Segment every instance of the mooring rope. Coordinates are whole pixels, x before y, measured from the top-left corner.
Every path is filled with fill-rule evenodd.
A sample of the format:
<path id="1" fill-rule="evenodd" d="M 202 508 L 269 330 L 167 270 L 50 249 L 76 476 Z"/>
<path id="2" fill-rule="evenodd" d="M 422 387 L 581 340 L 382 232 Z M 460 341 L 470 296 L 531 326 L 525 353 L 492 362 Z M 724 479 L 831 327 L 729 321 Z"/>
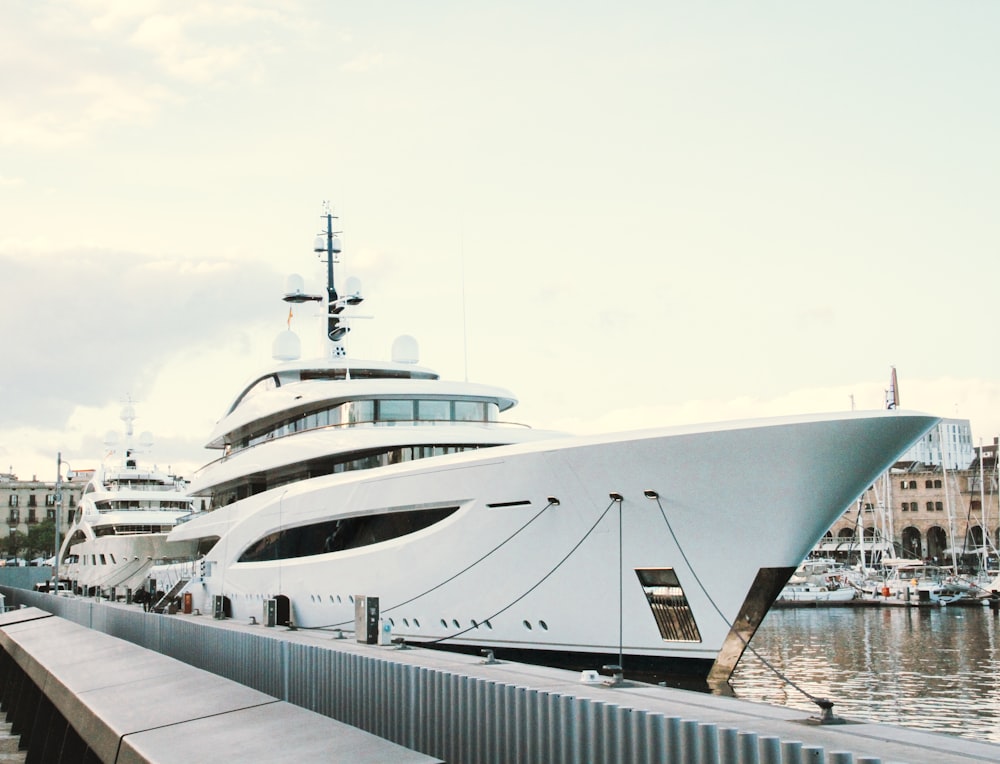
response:
<path id="1" fill-rule="evenodd" d="M 526 522 L 509 536 L 479 558 L 451 576 L 428 589 L 408 599 L 380 610 L 384 613 L 402 607 L 419 599 L 449 583 L 467 572 L 502 548 L 528 527 L 548 509 L 559 503 L 550 498 L 547 504 Z M 298 627 L 303 629 L 310 628 L 319 630 L 328 629 L 334 629 L 347 624 L 353 624 L 353 621 L 344 621 L 329 625 L 313 627 Z"/>
<path id="2" fill-rule="evenodd" d="M 730 630 L 758 660 L 781 680 L 799 692 L 809 700 L 817 705 L 827 714 L 834 704 L 827 699 L 816 697 L 789 678 L 756 650 L 750 644 L 726 617 L 714 600 L 700 579 L 688 558 L 675 533 L 666 514 L 658 494 L 654 496 L 661 515 L 679 553 L 698 586 L 713 608 Z"/>
<path id="3" fill-rule="evenodd" d="M 584 535 L 554 567 L 526 591 L 497 612 L 482 621 L 476 623 L 483 623 L 489 622 L 509 609 L 526 597 L 543 583 L 563 565 L 576 551 L 591 534 L 618 500 L 613 500 L 601 514 Z M 462 635 L 479 627 L 475 624 L 453 634 L 430 641 L 421 641 L 421 645 L 438 644 Z"/>

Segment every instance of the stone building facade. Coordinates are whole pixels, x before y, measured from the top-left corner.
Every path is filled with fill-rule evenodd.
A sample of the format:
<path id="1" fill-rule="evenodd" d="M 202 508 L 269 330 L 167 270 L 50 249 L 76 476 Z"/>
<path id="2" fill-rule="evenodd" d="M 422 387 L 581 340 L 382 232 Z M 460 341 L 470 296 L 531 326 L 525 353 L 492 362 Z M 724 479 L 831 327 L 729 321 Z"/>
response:
<path id="1" fill-rule="evenodd" d="M 60 508 L 55 481 L 23 480 L 12 474 L 0 474 L 0 517 L 7 530 L 5 535 L 0 530 L 0 548 L 7 550 L 6 539 L 16 531 L 26 535 L 32 527 L 47 519 L 60 519 L 60 534 L 63 538 L 72 521 L 74 511 L 93 472 L 89 471 L 71 472 L 61 483 L 62 504 Z"/>
<path id="2" fill-rule="evenodd" d="M 992 445 L 974 449 L 973 457 L 963 469 L 952 469 L 939 465 L 929 465 L 919 461 L 900 461 L 867 490 L 856 506 L 850 507 L 828 532 L 820 547 L 821 551 L 843 557 L 859 555 L 862 539 L 869 549 L 891 538 L 891 553 L 885 543 L 886 554 L 941 562 L 947 564 L 957 561 L 967 567 L 979 567 L 986 558 L 992 567 L 997 563 L 996 551 L 1000 546 L 1000 496 L 997 471 L 998 437 Z"/>

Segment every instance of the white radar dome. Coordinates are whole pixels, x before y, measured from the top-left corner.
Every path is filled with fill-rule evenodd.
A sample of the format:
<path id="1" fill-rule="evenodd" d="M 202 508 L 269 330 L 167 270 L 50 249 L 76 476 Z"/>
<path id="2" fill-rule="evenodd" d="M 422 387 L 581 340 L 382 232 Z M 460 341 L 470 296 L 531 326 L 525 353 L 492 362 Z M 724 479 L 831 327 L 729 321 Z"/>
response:
<path id="1" fill-rule="evenodd" d="M 282 361 L 288 361 L 297 360 L 301 355 L 301 342 L 297 334 L 289 330 L 285 330 L 276 336 L 272 346 L 272 356 L 275 360 Z"/>
<path id="2" fill-rule="evenodd" d="M 392 361 L 399 363 L 409 363 L 416 364 L 419 360 L 419 351 L 417 339 L 410 335 L 401 335 L 394 340 L 392 347 Z"/>
<path id="3" fill-rule="evenodd" d="M 350 295 L 361 293 L 361 282 L 359 278 L 352 276 L 345 279 L 344 292 L 345 294 Z"/>
<path id="4" fill-rule="evenodd" d="M 286 277 L 285 288 L 285 292 L 286 296 L 298 296 L 304 294 L 304 280 L 301 275 L 294 273 Z"/>

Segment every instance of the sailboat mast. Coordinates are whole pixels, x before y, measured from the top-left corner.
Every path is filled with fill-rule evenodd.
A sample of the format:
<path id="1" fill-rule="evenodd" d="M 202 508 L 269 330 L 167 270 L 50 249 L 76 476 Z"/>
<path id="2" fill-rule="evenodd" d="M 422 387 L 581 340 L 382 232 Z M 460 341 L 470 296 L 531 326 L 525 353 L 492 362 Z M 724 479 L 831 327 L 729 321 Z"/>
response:
<path id="1" fill-rule="evenodd" d="M 987 519 L 987 508 L 985 500 L 985 490 L 984 486 L 985 480 L 984 470 L 983 447 L 982 439 L 980 437 L 979 458 L 979 485 L 982 534 L 981 546 L 982 550 L 982 570 L 984 575 L 988 567 L 989 531 Z"/>
<path id="2" fill-rule="evenodd" d="M 955 522 L 955 518 L 951 500 L 948 479 L 948 470 L 942 447 L 942 470 L 944 481 L 946 512 L 947 510 L 949 525 L 949 533 L 951 541 L 951 554 L 954 571 L 958 573 L 957 552 L 957 543 Z M 942 442 L 943 434 L 941 431 L 941 424 L 938 425 L 939 438 L 939 442 Z"/>

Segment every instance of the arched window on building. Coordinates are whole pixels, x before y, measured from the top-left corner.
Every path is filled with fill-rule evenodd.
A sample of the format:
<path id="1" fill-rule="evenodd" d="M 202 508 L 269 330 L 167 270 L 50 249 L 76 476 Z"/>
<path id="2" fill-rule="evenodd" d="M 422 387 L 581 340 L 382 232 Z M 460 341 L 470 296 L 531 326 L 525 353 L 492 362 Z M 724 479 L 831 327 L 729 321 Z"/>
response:
<path id="1" fill-rule="evenodd" d="M 974 525 L 969 528 L 966 535 L 966 540 L 965 553 L 978 553 L 983 545 L 983 540 L 984 536 L 982 527 L 978 525 Z"/>
<path id="2" fill-rule="evenodd" d="M 947 533 L 939 526 L 933 526 L 927 530 L 926 538 L 927 546 L 926 553 L 928 558 L 938 558 L 939 560 L 944 558 L 944 553 L 948 546 L 947 537 Z"/>
<path id="3" fill-rule="evenodd" d="M 921 534 L 918 528 L 909 526 L 903 529 L 901 539 L 905 556 L 919 559 L 923 559 L 923 548 Z"/>

